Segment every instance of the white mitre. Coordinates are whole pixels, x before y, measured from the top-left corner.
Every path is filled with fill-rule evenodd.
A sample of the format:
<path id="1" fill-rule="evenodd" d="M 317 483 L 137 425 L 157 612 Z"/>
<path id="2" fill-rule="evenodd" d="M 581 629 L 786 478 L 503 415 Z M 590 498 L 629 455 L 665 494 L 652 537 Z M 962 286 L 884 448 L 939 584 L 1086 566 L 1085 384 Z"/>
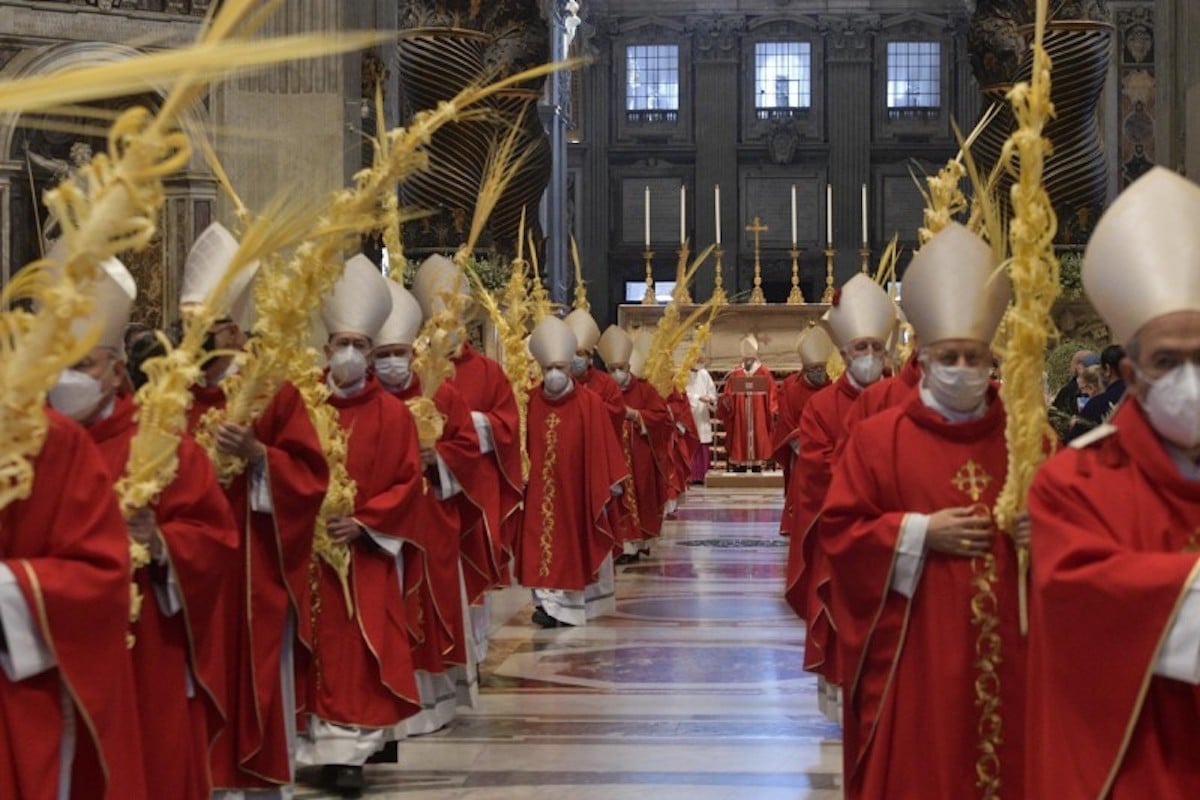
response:
<path id="1" fill-rule="evenodd" d="M 884 343 L 892 331 L 895 321 L 895 305 L 884 289 L 867 276 L 860 273 L 851 278 L 840 290 L 833 305 L 823 318 L 832 339 L 839 348 L 845 348 L 853 341 L 860 339 L 875 339 Z"/>
<path id="2" fill-rule="evenodd" d="M 951 223 L 932 238 L 915 254 L 904 275 L 902 308 L 923 346 L 948 340 L 968 340 L 991 343 L 1011 301 L 1011 287 L 1006 271 L 998 269 L 993 249 L 987 242 L 959 223 Z"/>
<path id="3" fill-rule="evenodd" d="M 565 322 L 556 317 L 548 315 L 535 327 L 528 341 L 529 351 L 541 367 L 546 368 L 552 364 L 568 364 L 577 350 L 577 341 L 575 335 Z"/>
<path id="4" fill-rule="evenodd" d="M 1082 268 L 1082 281 L 1087 297 L 1112 331 L 1115 342 L 1128 342 L 1151 320 L 1179 311 L 1200 311 L 1200 186 L 1166 169 L 1156 166 L 1121 193 L 1101 218 L 1086 247 Z"/>
<path id="5" fill-rule="evenodd" d="M 323 299 L 321 309 L 322 321 L 329 335 L 346 333 L 364 336 L 374 341 L 392 310 L 392 297 L 387 287 L 387 281 L 377 266 L 364 255 L 358 254 L 346 262 L 343 273 L 330 294 Z"/>

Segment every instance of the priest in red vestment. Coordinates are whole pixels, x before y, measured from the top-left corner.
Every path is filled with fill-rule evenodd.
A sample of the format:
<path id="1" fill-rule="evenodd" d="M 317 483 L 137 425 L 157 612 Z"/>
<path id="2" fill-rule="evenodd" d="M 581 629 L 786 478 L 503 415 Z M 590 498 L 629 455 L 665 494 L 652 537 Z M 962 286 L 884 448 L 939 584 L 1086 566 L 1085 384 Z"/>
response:
<path id="1" fill-rule="evenodd" d="M 672 422 L 665 402 L 647 381 L 632 374 L 631 364 L 634 354 L 634 340 L 618 326 L 610 326 L 601 337 L 598 349 L 610 374 L 621 389 L 625 408 L 625 421 L 620 443 L 625 457 L 629 476 L 623 484 L 620 500 L 630 524 L 618 533 L 616 545 L 620 551 L 616 559 L 616 565 L 631 563 L 644 554 L 649 555 L 649 542 L 661 534 L 664 509 L 666 504 Z"/>
<path id="2" fill-rule="evenodd" d="M 129 536 L 150 549 L 151 563 L 134 574 L 141 598 L 140 614 L 132 626 L 132 655 L 146 782 L 155 794 L 185 800 L 208 800 L 212 792 L 209 746 L 225 727 L 225 707 L 228 701 L 227 660 L 232 657 L 236 633 L 229 623 L 236 604 L 238 529 L 207 455 L 188 435 L 179 443 L 177 476 L 152 506 L 135 512 L 128 520 Z M 115 259 L 106 263 L 103 276 L 89 290 L 95 302 L 88 323 L 98 325 L 102 333 L 94 349 L 73 369 L 96 380 L 102 391 L 91 410 L 71 409 L 87 428 L 104 461 L 112 485 L 126 473 L 138 410 L 132 397 L 125 393 L 124 333 L 137 291 L 132 275 Z"/>
<path id="3" fill-rule="evenodd" d="M 1200 377 L 1200 187 L 1169 171 L 1157 167 L 1125 190 L 1100 220 L 1085 252 L 1081 276 L 1087 296 L 1128 354 L 1119 367 L 1128 387 L 1127 398 L 1110 420 L 1048 460 L 1036 477 L 1028 501 L 1033 524 L 1026 797 L 1184 800 L 1200 795 L 1200 774 L 1194 748 L 1200 732 Z"/>
<path id="4" fill-rule="evenodd" d="M 691 410 L 691 405 L 686 392 L 674 387 L 665 399 L 671 416 L 674 428 L 672 442 L 673 465 L 666 509 L 668 519 L 673 519 L 679 500 L 687 490 L 692 469 L 693 454 L 700 443 L 698 429 Z"/>
<path id="5" fill-rule="evenodd" d="M 471 609 L 473 657 L 480 663 L 486 657 L 489 619 L 486 590 L 507 584 L 509 577 L 509 553 L 514 522 L 509 521 L 519 508 L 523 492 L 519 431 L 519 413 L 510 383 L 501 365 L 464 341 L 454 359 L 455 375 L 451 381 L 468 405 L 480 444 L 481 461 L 487 464 L 488 480 L 479 485 L 479 507 L 461 507 L 467 529 L 482 526 L 490 540 L 487 568 L 490 574 L 485 581 L 469 570 L 464 576 Z M 470 294 L 466 279 L 459 267 L 443 256 L 433 255 L 426 259 L 415 274 L 413 291 L 427 319 L 444 308 L 454 297 Z"/>
<path id="6" fill-rule="evenodd" d="M 833 718 L 838 717 L 836 688 L 842 680 L 834 644 L 834 630 L 825 606 L 816 596 L 827 578 L 827 566 L 811 535 L 831 479 L 835 452 L 843 432 L 843 421 L 848 409 L 863 389 L 882 378 L 884 346 L 895 319 L 895 305 L 883 290 L 866 275 L 856 275 L 842 287 L 824 321 L 848 368 L 837 381 L 816 394 L 802 410 L 798 431 L 800 446 L 789 489 L 792 497 L 786 601 L 806 623 L 805 668 L 821 675 L 820 685 L 832 702 L 821 706 Z"/>
<path id="7" fill-rule="evenodd" d="M 328 478 L 328 465 L 300 394 L 287 383 L 281 386 L 262 415 L 249 426 L 224 421 L 214 436 L 219 451 L 243 457 L 248 466 L 223 489 L 240 529 L 238 562 L 243 563 L 238 605 L 229 623 L 238 633 L 237 651 L 227 662 L 231 692 L 227 710 L 229 734 L 220 738 L 211 755 L 216 798 L 253 792 L 263 798 L 284 796 L 293 780 L 293 755 L 297 717 L 295 675 L 306 673 L 311 635 L 309 576 L 314 523 L 324 497 Z M 204 301 L 219 281 L 238 246 L 232 235 L 216 222 L 201 234 L 184 263 L 181 292 L 181 313 L 188 314 L 192 305 Z M 237 351 L 246 344 L 242 328 L 249 318 L 253 270 L 243 272 L 227 294 L 223 314 L 209 333 L 213 351 Z M 232 355 L 218 355 L 207 361 L 201 383 L 193 387 L 194 401 L 188 417 L 193 429 L 209 409 L 223 408 L 227 399 L 219 382 L 235 368 Z"/>
<path id="8" fill-rule="evenodd" d="M 362 764 L 385 744 L 394 727 L 420 709 L 409 645 L 409 628 L 397 558 L 420 561 L 425 555 L 412 544 L 411 503 L 424 490 L 415 423 L 406 406 L 387 393 L 368 372 L 368 357 L 375 338 L 391 311 L 391 294 L 379 269 L 361 253 L 348 261 L 332 292 L 322 301 L 321 318 L 329 337 L 326 345 L 328 398 L 346 439 L 345 467 L 355 487 L 352 513 L 325 517 L 324 524 L 332 546 L 349 558 L 347 579 L 351 604 L 347 605 L 341 577 L 323 553 L 314 552 L 313 654 L 306 680 L 308 717 L 295 759 L 300 766 L 322 766 L 322 785 L 350 795 L 363 788 Z"/>
<path id="9" fill-rule="evenodd" d="M 774 419 L 778 409 L 777 388 L 769 369 L 758 360 L 759 346 L 756 336 L 746 335 L 740 342 L 741 363 L 726 375 L 718 407 L 718 414 L 724 428 L 728 463 L 736 469 L 761 468 L 771 457 Z"/>
<path id="10" fill-rule="evenodd" d="M 136 691 L 127 642 L 130 617 L 130 566 L 129 529 L 122 518 L 104 460 L 84 430 L 57 410 L 28 408 L 47 426 L 41 449 L 31 460 L 32 474 L 28 494 L 0 508 L 0 797 L 24 800 L 140 800 L 147 797 Z M 52 404 L 82 420 L 92 416 L 104 401 L 105 384 L 80 368 L 64 370 L 50 396 Z M 19 379 L 10 363 L 0 376 L 5 380 Z M 5 409 L 0 414 L 25 413 L 26 409 Z"/>
<path id="11" fill-rule="evenodd" d="M 434 442 L 421 442 L 421 460 L 429 490 L 414 498 L 410 505 L 410 529 L 419 533 L 419 543 L 426 556 L 418 562 L 425 572 L 405 579 L 419 587 L 417 594 L 421 638 L 412 644 L 413 661 L 423 711 L 405 720 L 401 734 L 415 735 L 433 732 L 453 721 L 458 705 L 475 706 L 478 696 L 476 668 L 467 645 L 469 616 L 464 600 L 463 575 L 467 569 L 483 574 L 477 563 L 486 563 L 489 541 L 482 525 L 464 531 L 461 510 L 464 505 L 478 509 L 475 486 L 487 479 L 486 462 L 480 458 L 478 438 L 466 403 L 451 383 L 445 380 L 433 394 L 432 402 L 444 421 L 441 436 Z M 376 339 L 372 360 L 375 374 L 383 388 L 405 403 L 416 401 L 424 395 L 420 377 L 412 370 L 413 346 L 423 323 L 421 308 L 410 292 L 393 281 L 388 281 L 393 310 Z M 469 543 L 460 540 L 464 534 L 474 537 Z"/>
<path id="12" fill-rule="evenodd" d="M 843 666 L 845 791 L 847 798 L 1025 798 L 1023 760 L 1025 641 L 1020 633 L 1015 540 L 997 529 L 990 512 L 1004 484 L 1007 466 L 1004 408 L 990 382 L 991 342 L 1012 294 L 990 245 L 961 225 L 952 222 L 916 253 L 905 274 L 903 305 L 922 342 L 923 383 L 907 403 L 867 419 L 853 432 L 835 469 L 815 536 L 830 565 L 826 597 Z M 1027 542 L 1028 525 L 1017 536 Z"/>
<path id="13" fill-rule="evenodd" d="M 585 625 L 588 620 L 615 610 L 615 584 L 612 564 L 614 541 L 606 510 L 628 472 L 616 435 L 604 421 L 609 412 L 598 395 L 574 385 L 568 370 L 578 346 L 569 326 L 550 315 L 539 323 L 530 337 L 529 349 L 543 370 L 543 381 L 530 395 L 527 448 L 531 464 L 517 549 L 516 567 L 519 583 L 532 589 L 535 606 L 534 621 L 544 628 Z"/>
<path id="14" fill-rule="evenodd" d="M 807 329 L 800 335 L 797 345 L 797 350 L 801 363 L 801 371 L 787 376 L 782 384 L 779 396 L 779 411 L 775 426 L 772 458 L 781 465 L 784 478 L 785 508 L 781 516 L 780 533 L 785 536 L 790 535 L 791 508 L 790 481 L 796 456 L 799 451 L 798 427 L 801 414 L 808 401 L 820 391 L 830 385 L 827 369 L 827 363 L 835 348 L 824 326 L 817 325 Z"/>

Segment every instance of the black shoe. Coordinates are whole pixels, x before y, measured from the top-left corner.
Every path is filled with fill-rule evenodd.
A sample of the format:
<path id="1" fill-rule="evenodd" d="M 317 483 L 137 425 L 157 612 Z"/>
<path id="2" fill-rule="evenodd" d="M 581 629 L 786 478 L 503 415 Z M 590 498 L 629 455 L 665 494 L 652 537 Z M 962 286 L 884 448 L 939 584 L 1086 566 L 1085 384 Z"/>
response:
<path id="1" fill-rule="evenodd" d="M 532 621 L 543 629 L 551 629 L 558 626 L 558 621 L 547 613 L 542 607 L 536 607 L 532 616 Z"/>
<path id="2" fill-rule="evenodd" d="M 639 557 L 637 553 L 624 553 L 614 559 L 614 566 L 623 566 L 635 563 L 637 562 Z"/>
<path id="3" fill-rule="evenodd" d="M 651 552 L 650 548 L 646 548 L 642 549 L 639 549 L 639 554 L 638 552 L 639 557 L 644 557 L 648 558 L 651 556 Z"/>
<path id="4" fill-rule="evenodd" d="M 365 784 L 362 766 L 337 765 L 336 770 L 336 776 L 333 788 L 342 798 L 361 798 Z"/>
<path id="5" fill-rule="evenodd" d="M 379 763 L 392 764 L 396 764 L 399 762 L 398 741 L 388 741 L 383 748 L 369 757 L 366 763 L 371 764 Z"/>

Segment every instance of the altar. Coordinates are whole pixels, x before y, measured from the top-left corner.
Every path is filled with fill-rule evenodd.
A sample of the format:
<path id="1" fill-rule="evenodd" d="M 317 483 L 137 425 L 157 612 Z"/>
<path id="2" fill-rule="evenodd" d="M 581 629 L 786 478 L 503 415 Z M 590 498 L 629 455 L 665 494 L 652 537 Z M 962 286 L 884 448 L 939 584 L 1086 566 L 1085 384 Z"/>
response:
<path id="1" fill-rule="evenodd" d="M 724 304 L 712 325 L 712 336 L 704 349 L 706 365 L 710 371 L 723 373 L 733 368 L 740 361 L 739 342 L 746 334 L 754 334 L 759 343 L 759 359 L 777 374 L 796 371 L 801 367 L 796 348 L 797 338 L 801 332 L 817 322 L 828 308 L 829 304 L 815 303 L 792 305 L 783 303 L 767 304 Z M 665 305 L 622 304 L 618 308 L 618 325 L 633 333 L 642 328 L 653 329 L 665 312 Z M 695 305 L 680 306 L 680 318 L 684 319 L 696 309 Z M 691 344 L 690 335 L 680 347 L 676 355 L 676 362 Z"/>

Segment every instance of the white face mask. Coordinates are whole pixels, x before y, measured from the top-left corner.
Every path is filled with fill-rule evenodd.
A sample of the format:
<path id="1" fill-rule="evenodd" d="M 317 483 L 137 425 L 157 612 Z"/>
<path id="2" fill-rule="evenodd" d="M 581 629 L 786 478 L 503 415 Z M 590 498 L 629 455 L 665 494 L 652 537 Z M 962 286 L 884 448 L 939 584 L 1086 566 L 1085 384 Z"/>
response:
<path id="1" fill-rule="evenodd" d="M 625 389 L 629 384 L 631 376 L 629 371 L 624 369 L 616 369 L 611 372 L 613 378 L 621 389 Z"/>
<path id="2" fill-rule="evenodd" d="M 570 378 L 564 371 L 558 368 L 551 368 L 545 372 L 543 381 L 546 392 L 550 395 L 555 396 L 559 395 L 565 391 L 570 384 Z"/>
<path id="3" fill-rule="evenodd" d="M 336 385 L 347 388 L 364 381 L 367 367 L 367 360 L 363 353 L 353 347 L 347 346 L 336 349 L 330 359 L 330 375 Z"/>
<path id="4" fill-rule="evenodd" d="M 1151 425 L 1159 435 L 1176 446 L 1187 449 L 1200 445 L 1200 368 L 1189 362 L 1170 371 L 1156 380 L 1150 381 L 1143 376 L 1142 380 L 1149 384 L 1148 394 L 1139 399 Z"/>
<path id="5" fill-rule="evenodd" d="M 877 381 L 882 375 L 884 365 L 883 356 L 874 354 L 869 354 L 852 358 L 848 368 L 850 373 L 861 386 L 867 386 Z"/>
<path id="6" fill-rule="evenodd" d="M 101 381 L 81 371 L 73 369 L 66 369 L 61 372 L 57 383 L 49 390 L 48 397 L 49 404 L 57 411 L 78 422 L 82 422 L 94 414 L 103 399 L 103 387 Z"/>
<path id="7" fill-rule="evenodd" d="M 981 367 L 957 366 L 948 366 L 936 363 L 924 363 L 925 385 L 938 403 L 952 411 L 963 413 L 974 411 L 983 403 L 990 384 L 990 369 Z"/>
<path id="8" fill-rule="evenodd" d="M 577 355 L 572 358 L 570 366 L 571 374 L 577 377 L 582 376 L 586 371 L 589 365 L 589 360 L 583 356 Z"/>
<path id="9" fill-rule="evenodd" d="M 376 358 L 374 362 L 375 373 L 382 383 L 391 387 L 402 387 L 407 385 L 411 376 L 411 357 L 396 355 Z"/>

